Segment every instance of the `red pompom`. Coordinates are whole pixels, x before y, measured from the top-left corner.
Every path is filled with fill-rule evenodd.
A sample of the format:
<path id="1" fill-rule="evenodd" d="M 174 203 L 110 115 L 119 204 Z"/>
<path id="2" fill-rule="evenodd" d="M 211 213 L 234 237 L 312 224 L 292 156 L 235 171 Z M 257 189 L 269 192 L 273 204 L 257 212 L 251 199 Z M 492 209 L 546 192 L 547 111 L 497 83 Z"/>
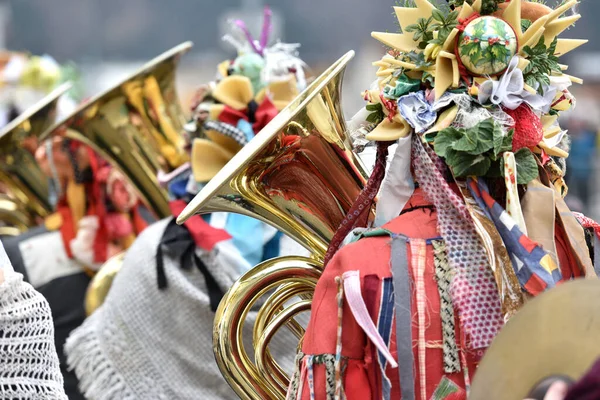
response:
<path id="1" fill-rule="evenodd" d="M 515 152 L 522 148 L 532 148 L 539 144 L 543 139 L 543 126 L 540 119 L 527 104 L 523 103 L 518 108 L 514 110 L 503 108 L 506 113 L 512 117 L 515 123 L 512 127 L 514 129 L 513 146 L 513 152 Z"/>

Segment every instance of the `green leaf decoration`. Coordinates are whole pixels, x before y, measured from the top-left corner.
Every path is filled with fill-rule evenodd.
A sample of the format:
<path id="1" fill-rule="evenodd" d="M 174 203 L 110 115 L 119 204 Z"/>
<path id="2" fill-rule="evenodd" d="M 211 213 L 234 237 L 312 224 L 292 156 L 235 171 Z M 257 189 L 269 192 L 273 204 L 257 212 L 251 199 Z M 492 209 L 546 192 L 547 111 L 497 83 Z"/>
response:
<path id="1" fill-rule="evenodd" d="M 414 92 L 420 90 L 421 84 L 421 80 L 415 79 L 410 78 L 404 74 L 401 74 L 396 81 L 395 86 L 388 85 L 384 88 L 383 93 L 384 97 L 388 99 L 396 100 L 405 95 L 411 92 Z"/>
<path id="2" fill-rule="evenodd" d="M 372 112 L 367 116 L 366 120 L 371 123 L 375 124 L 379 124 L 381 122 L 385 119 L 385 113 L 384 113 L 382 104 L 378 103 L 376 104 L 368 104 L 366 107 L 367 111 L 368 111 Z"/>
<path id="3" fill-rule="evenodd" d="M 434 145 L 435 152 L 441 157 L 446 158 L 448 149 L 454 149 L 455 143 L 459 141 L 462 136 L 462 132 L 455 128 L 450 127 L 443 130 L 439 132 L 435 138 Z"/>
<path id="4" fill-rule="evenodd" d="M 489 170 L 492 162 L 489 157 L 482 155 L 473 156 L 454 150 L 448 150 L 446 162 L 451 166 L 453 172 L 457 177 L 480 176 L 485 176 Z"/>
<path id="5" fill-rule="evenodd" d="M 501 172 L 501 154 L 512 149 L 512 141 L 514 132 L 512 130 L 505 134 L 500 125 L 490 118 L 481 122 L 473 128 L 465 129 L 450 127 L 438 132 L 433 140 L 435 153 L 444 159 L 455 175 L 459 177 L 476 176 L 498 176 Z M 532 161 L 524 158 L 528 155 L 522 154 L 525 163 Z M 525 168 L 529 167 L 529 164 L 525 164 Z M 524 177 L 529 178 L 528 173 Z"/>
<path id="6" fill-rule="evenodd" d="M 539 172 L 538 169 L 538 165 L 535 157 L 533 153 L 527 148 L 523 148 L 515 153 L 515 158 L 517 166 L 517 183 L 522 185 L 526 185 L 538 177 Z"/>
<path id="7" fill-rule="evenodd" d="M 495 124 L 494 131 L 494 157 L 498 158 L 502 152 L 512 151 L 512 143 L 514 134 L 514 130 L 510 130 L 505 136 L 501 128 Z"/>
<path id="8" fill-rule="evenodd" d="M 429 41 L 433 39 L 433 31 L 429 28 L 433 20 L 433 16 L 431 16 L 427 19 L 423 18 L 419 18 L 416 24 L 412 24 L 406 27 L 404 31 L 413 33 L 413 40 L 419 43 L 419 48 L 424 49 L 427 45 Z"/>
<path id="9" fill-rule="evenodd" d="M 461 129 L 462 137 L 451 146 L 454 150 L 466 152 L 472 155 L 480 155 L 494 148 L 494 131 L 496 126 L 499 129 L 492 119 L 488 119 L 469 129 Z"/>
<path id="10" fill-rule="evenodd" d="M 533 87 L 538 86 L 538 92 L 543 95 L 543 86 L 550 84 L 549 76 L 554 72 L 561 72 L 557 57 L 554 54 L 556 50 L 557 42 L 557 38 L 547 47 L 546 47 L 543 35 L 537 45 L 533 47 L 527 46 L 523 47 L 523 52 L 530 63 L 524 71 L 524 79 L 527 84 Z"/>

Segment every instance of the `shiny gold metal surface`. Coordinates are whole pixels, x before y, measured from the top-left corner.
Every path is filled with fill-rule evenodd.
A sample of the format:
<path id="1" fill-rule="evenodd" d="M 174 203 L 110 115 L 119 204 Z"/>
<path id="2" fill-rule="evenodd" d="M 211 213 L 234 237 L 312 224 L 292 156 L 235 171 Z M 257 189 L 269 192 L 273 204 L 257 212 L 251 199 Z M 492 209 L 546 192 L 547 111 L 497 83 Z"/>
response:
<path id="1" fill-rule="evenodd" d="M 310 300 L 318 279 L 321 273 L 321 264 L 313 259 L 301 257 L 280 257 L 260 264 L 240 278 L 231 288 L 220 303 L 215 318 L 213 341 L 217 362 L 225 378 L 241 399 L 284 399 L 289 379 L 268 351 L 268 344 L 277 330 L 287 324 L 291 326 L 292 330 L 299 328 L 291 319 L 299 313 L 310 309 Z M 257 304 L 258 300 L 266 294 L 271 294 L 260 310 L 254 328 L 254 349 L 247 349 L 243 340 L 243 327 L 249 312 Z M 297 302 L 298 296 L 306 298 Z M 289 352 L 296 352 L 292 347 Z"/>
<path id="2" fill-rule="evenodd" d="M 46 217 L 52 210 L 54 206 L 50 203 L 47 179 L 35 160 L 34 153 L 40 137 L 46 129 L 55 122 L 57 104 L 60 96 L 70 89 L 71 85 L 67 83 L 56 89 L 3 128 L 0 132 L 0 183 L 4 186 L 1 191 L 7 195 L 0 203 L 0 219 L 14 227 L 22 231 L 36 224 L 36 217 Z M 10 216 L 14 206 L 21 213 L 20 217 Z M 24 216 L 26 221 L 21 220 Z"/>
<path id="3" fill-rule="evenodd" d="M 53 134 L 61 134 L 71 139 L 82 142 L 92 148 L 126 176 L 147 206 L 161 219 L 170 215 L 167 194 L 158 184 L 157 173 L 159 169 L 168 172 L 188 161 L 186 142 L 182 133 L 186 120 L 176 92 L 175 83 L 175 71 L 181 56 L 191 48 L 191 42 L 186 42 L 166 52 L 148 63 L 137 72 L 114 87 L 88 101 L 80 107 L 70 116 L 59 122 L 45 132 L 44 139 Z"/>
<path id="4" fill-rule="evenodd" d="M 0 194 L 0 235 L 5 236 L 15 236 L 25 231 L 30 228 L 33 222 L 31 217 L 27 212 L 25 206 L 12 198 L 5 194 Z"/>
<path id="5" fill-rule="evenodd" d="M 480 364 L 472 384 L 469 399 L 476 400 L 524 400 L 535 386 L 545 378 L 556 376 L 566 376 L 576 380 L 582 377 L 600 356 L 600 347 L 597 340 L 600 335 L 600 280 L 580 280 L 567 283 L 552 289 L 527 303 L 506 325 L 495 338 Z"/>
<path id="6" fill-rule="evenodd" d="M 361 162 L 353 151 L 340 106 L 342 82 L 344 71 L 355 52 L 349 52 L 334 64 L 283 110 L 210 181 L 206 186 L 190 203 L 178 218 L 178 224 L 195 214 L 225 211 L 242 214 L 259 219 L 276 227 L 312 251 L 314 256 L 319 259 L 323 258 L 330 240 L 366 182 L 367 175 Z"/>
<path id="7" fill-rule="evenodd" d="M 305 330 L 294 318 L 298 313 L 309 310 L 314 289 L 322 269 L 322 260 L 332 237 L 366 182 L 368 175 L 353 150 L 340 107 L 342 82 L 345 68 L 355 53 L 349 52 L 328 69 L 272 121 L 221 170 L 193 200 L 177 219 L 180 224 L 192 215 L 214 212 L 232 212 L 254 217 L 272 225 L 294 239 L 312 252 L 312 258 L 296 257 L 283 257 L 262 263 L 240 278 L 224 297 L 216 314 L 213 340 L 216 359 L 225 378 L 241 399 L 284 399 L 290 378 L 273 357 L 267 346 L 277 331 L 285 325 L 300 340 Z M 251 310 L 264 295 L 268 297 L 260 307 L 253 326 L 253 351 L 246 349 L 242 340 L 242 331 Z"/>
<path id="8" fill-rule="evenodd" d="M 101 306 L 110 288 L 115 277 L 122 265 L 125 253 L 120 253 L 111 258 L 103 264 L 99 271 L 97 272 L 89 286 L 88 285 L 85 301 L 85 309 L 88 316 L 92 314 L 95 310 Z"/>

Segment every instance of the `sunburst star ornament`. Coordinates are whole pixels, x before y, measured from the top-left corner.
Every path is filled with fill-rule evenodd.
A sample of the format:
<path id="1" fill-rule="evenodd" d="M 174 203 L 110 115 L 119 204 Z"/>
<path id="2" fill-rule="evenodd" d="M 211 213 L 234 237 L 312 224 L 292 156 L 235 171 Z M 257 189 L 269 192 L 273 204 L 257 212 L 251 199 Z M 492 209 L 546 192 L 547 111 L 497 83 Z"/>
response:
<path id="1" fill-rule="evenodd" d="M 415 71 L 429 69 L 434 79 L 436 99 L 440 98 L 447 90 L 460 87 L 460 80 L 456 79 L 464 62 L 456 56 L 456 47 L 460 45 L 461 30 L 459 25 L 448 32 L 436 32 L 435 27 L 440 25 L 435 17 L 444 13 L 427 0 L 414 0 L 415 7 L 395 7 L 395 11 L 402 33 L 394 33 L 374 32 L 371 36 L 400 54 L 394 61 L 388 60 L 383 61 L 393 68 L 385 68 L 378 72 L 390 74 L 397 67 Z M 562 16 L 577 4 L 577 0 L 571 0 L 554 10 L 542 4 L 519 0 L 512 0 L 499 5 L 499 10 L 488 18 L 497 18 L 511 27 L 516 37 L 518 55 L 526 60 L 523 50 L 527 47 L 535 46 L 543 36 L 545 44 L 553 43 L 554 39 L 577 21 L 581 15 Z M 438 35 L 438 39 L 431 40 L 441 47 L 435 60 L 430 60 L 430 65 L 424 67 L 406 55 L 411 54 L 423 54 L 422 43 L 409 27 L 418 26 L 420 22 L 428 22 L 432 38 Z M 471 5 L 465 2 L 457 11 L 456 25 L 480 15 L 482 0 L 477 0 Z M 584 44 L 588 40 L 568 39 L 557 39 L 554 55 L 562 56 Z M 509 51 L 512 52 L 514 47 L 513 38 L 509 37 Z M 523 19 L 531 23 L 523 32 Z M 527 61 L 520 63 L 520 68 L 526 68 Z M 536 18 L 535 22 L 527 18 Z M 439 33 L 445 34 L 440 38 Z"/>

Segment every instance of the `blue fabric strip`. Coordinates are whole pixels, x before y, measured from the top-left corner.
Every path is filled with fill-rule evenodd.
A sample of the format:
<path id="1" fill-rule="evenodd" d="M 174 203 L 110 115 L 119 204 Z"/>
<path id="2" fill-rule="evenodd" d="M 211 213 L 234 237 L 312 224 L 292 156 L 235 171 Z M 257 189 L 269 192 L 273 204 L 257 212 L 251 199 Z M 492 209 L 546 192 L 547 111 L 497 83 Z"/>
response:
<path id="1" fill-rule="evenodd" d="M 407 238 L 399 235 L 394 237 L 392 244 L 392 258 L 391 262 L 393 278 L 396 322 L 396 335 L 398 358 L 398 366 L 401 390 L 401 398 L 404 400 L 415 400 L 414 375 L 414 358 L 412 341 L 411 284 L 412 280 L 409 276 L 407 250 Z"/>
<path id="2" fill-rule="evenodd" d="M 387 278 L 382 281 L 382 287 L 378 323 L 378 331 L 389 349 L 391 335 L 394 311 L 394 292 L 392 278 Z M 391 392 L 391 382 L 386 374 L 387 360 L 382 352 L 378 352 L 378 359 L 382 375 L 382 400 L 390 400 Z"/>

